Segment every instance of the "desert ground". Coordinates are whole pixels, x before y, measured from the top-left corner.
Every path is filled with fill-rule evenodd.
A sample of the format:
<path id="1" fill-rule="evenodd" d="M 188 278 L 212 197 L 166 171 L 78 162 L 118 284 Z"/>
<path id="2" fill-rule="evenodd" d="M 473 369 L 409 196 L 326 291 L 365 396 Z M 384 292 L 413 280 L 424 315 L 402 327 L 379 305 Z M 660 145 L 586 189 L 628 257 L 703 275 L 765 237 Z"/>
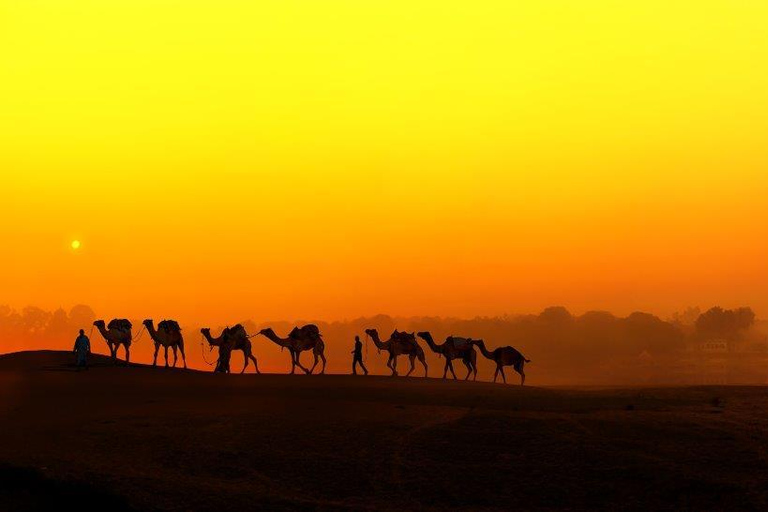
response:
<path id="1" fill-rule="evenodd" d="M 61 509 L 63 503 L 104 510 L 511 510 L 768 510 L 768 389 L 761 387 L 545 388 L 413 378 L 283 375 L 226 375 L 140 366 L 115 366 L 99 355 L 89 371 L 76 372 L 71 354 L 60 352 L 26 352 L 0 356 L 0 510 Z"/>

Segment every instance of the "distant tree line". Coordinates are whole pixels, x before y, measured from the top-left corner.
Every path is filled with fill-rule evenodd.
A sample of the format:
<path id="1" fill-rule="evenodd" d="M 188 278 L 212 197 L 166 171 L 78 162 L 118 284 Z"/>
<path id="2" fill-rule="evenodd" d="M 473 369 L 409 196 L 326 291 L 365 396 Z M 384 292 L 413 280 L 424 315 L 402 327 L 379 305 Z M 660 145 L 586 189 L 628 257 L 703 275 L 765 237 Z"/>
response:
<path id="1" fill-rule="evenodd" d="M 0 338 L 3 342 L 0 346 L 5 352 L 9 346 L 17 350 L 25 348 L 30 349 L 60 348 L 60 344 L 73 339 L 79 328 L 89 329 L 96 317 L 92 308 L 86 305 L 76 305 L 68 311 L 62 308 L 52 311 L 47 311 L 38 307 L 30 306 L 18 311 L 6 305 L 0 305 Z"/>
<path id="2" fill-rule="evenodd" d="M 648 313 L 636 312 L 622 318 L 605 311 L 592 311 L 575 316 L 563 307 L 550 307 L 537 314 L 469 318 L 419 317 L 401 318 L 382 315 L 332 322 L 313 321 L 277 322 L 258 322 L 233 319 L 231 323 L 242 322 L 251 334 L 269 325 L 283 336 L 295 325 L 312 322 L 318 324 L 326 342 L 329 359 L 329 371 L 348 371 L 349 353 L 354 335 L 360 335 L 364 340 L 364 329 L 375 326 L 385 337 L 395 329 L 414 331 L 429 330 L 439 342 L 449 335 L 483 338 L 489 347 L 513 345 L 534 361 L 531 371 L 538 367 L 564 375 L 570 372 L 601 372 L 622 362 L 634 362 L 637 357 L 674 359 L 699 340 L 719 339 L 727 341 L 730 348 L 749 347 L 768 352 L 765 334 L 755 330 L 755 313 L 749 308 L 726 309 L 715 307 L 703 312 L 693 307 L 666 320 Z M 19 312 L 7 306 L 0 306 L 0 347 L 5 351 L 29 349 L 66 348 L 71 344 L 78 329 L 83 328 L 88 331 L 96 316 L 93 309 L 85 305 L 78 305 L 69 310 L 46 311 L 36 307 L 27 307 Z M 269 343 L 254 339 L 257 354 L 269 364 L 282 364 L 288 359 Z M 198 319 L 199 325 L 182 324 L 188 344 L 199 344 L 199 326 L 209 326 L 215 329 L 218 322 L 206 323 L 206 319 Z M 374 369 L 383 369 L 385 359 L 377 355 L 372 343 L 366 343 L 367 359 Z M 192 347 L 192 363 L 199 359 L 201 352 Z M 148 344 L 143 343 L 137 347 L 141 358 L 142 351 L 150 349 Z M 133 319 L 136 327 L 143 319 Z M 96 347 L 100 346 L 97 334 Z"/>

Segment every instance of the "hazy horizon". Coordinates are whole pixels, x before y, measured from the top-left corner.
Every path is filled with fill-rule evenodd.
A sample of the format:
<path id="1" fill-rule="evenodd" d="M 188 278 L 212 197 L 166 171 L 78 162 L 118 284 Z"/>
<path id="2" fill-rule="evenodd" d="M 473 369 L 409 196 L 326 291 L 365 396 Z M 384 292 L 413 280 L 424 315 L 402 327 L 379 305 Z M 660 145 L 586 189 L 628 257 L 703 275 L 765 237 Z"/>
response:
<path id="1" fill-rule="evenodd" d="M 490 348 L 512 345 L 533 360 L 536 385 L 596 384 L 669 384 L 724 383 L 763 384 L 768 363 L 768 322 L 760 321 L 750 308 L 724 309 L 717 306 L 706 310 L 691 307 L 666 320 L 645 312 L 635 312 L 625 317 L 597 310 L 577 315 L 562 307 L 549 307 L 535 314 L 465 319 L 440 317 L 397 317 L 379 315 L 327 322 L 315 319 L 305 319 L 318 324 L 325 342 L 329 373 L 349 373 L 350 352 L 355 336 L 364 338 L 366 363 L 374 373 L 387 374 L 385 360 L 364 334 L 366 328 L 377 328 L 384 339 L 395 329 L 413 332 L 429 330 L 438 343 L 452 335 L 483 339 Z M 111 320 L 83 304 L 68 310 L 47 311 L 33 307 L 17 311 L 0 305 L 0 352 L 48 349 L 70 350 L 76 330 L 84 327 L 96 352 L 105 353 L 106 345 L 99 332 L 91 326 L 95 319 Z M 181 322 L 189 367 L 207 371 L 218 353 L 208 351 L 208 344 L 203 341 L 199 328 L 210 327 L 215 335 L 226 326 L 242 323 L 252 336 L 265 327 L 272 327 L 280 335 L 285 335 L 299 322 L 266 320 L 247 318 L 212 319 Z M 261 371 L 283 373 L 289 370 L 287 353 L 264 337 L 254 336 L 251 340 Z M 152 362 L 153 342 L 140 324 L 146 316 L 130 317 L 133 323 L 132 361 L 146 364 Z M 444 361 L 422 342 L 432 378 L 441 375 Z M 480 356 L 481 381 L 489 378 L 491 364 Z M 714 342 L 727 345 L 727 352 L 711 352 L 709 346 Z M 150 315 L 156 322 L 167 317 Z M 241 357 L 238 353 L 234 359 L 237 368 Z M 305 362 L 311 360 L 311 354 L 305 354 Z"/>

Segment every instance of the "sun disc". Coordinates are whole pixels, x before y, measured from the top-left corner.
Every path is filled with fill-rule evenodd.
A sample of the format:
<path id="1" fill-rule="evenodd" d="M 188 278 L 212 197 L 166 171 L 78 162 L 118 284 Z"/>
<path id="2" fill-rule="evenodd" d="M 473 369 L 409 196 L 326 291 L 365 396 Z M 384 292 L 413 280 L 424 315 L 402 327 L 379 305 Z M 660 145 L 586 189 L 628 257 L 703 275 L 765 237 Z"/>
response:
<path id="1" fill-rule="evenodd" d="M 71 242 L 71 248 L 74 250 L 78 250 L 81 246 L 81 244 L 79 240 L 75 240 Z"/>

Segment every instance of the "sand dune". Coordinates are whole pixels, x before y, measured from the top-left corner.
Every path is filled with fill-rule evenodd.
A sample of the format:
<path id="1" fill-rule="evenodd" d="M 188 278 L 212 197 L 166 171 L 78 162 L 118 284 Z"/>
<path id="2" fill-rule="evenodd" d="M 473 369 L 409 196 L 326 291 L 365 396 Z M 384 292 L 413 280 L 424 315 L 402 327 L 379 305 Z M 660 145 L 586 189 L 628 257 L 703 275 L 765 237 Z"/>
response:
<path id="1" fill-rule="evenodd" d="M 88 372 L 74 372 L 71 353 L 37 352 L 0 356 L 0 511 L 59 507 L 63 499 L 108 510 L 296 510 L 305 509 L 438 510 L 663 509 L 755 510 L 768 508 L 768 395 L 764 388 L 552 389 L 418 379 L 343 376 L 225 375 L 134 366 L 114 367 L 102 356 Z"/>

